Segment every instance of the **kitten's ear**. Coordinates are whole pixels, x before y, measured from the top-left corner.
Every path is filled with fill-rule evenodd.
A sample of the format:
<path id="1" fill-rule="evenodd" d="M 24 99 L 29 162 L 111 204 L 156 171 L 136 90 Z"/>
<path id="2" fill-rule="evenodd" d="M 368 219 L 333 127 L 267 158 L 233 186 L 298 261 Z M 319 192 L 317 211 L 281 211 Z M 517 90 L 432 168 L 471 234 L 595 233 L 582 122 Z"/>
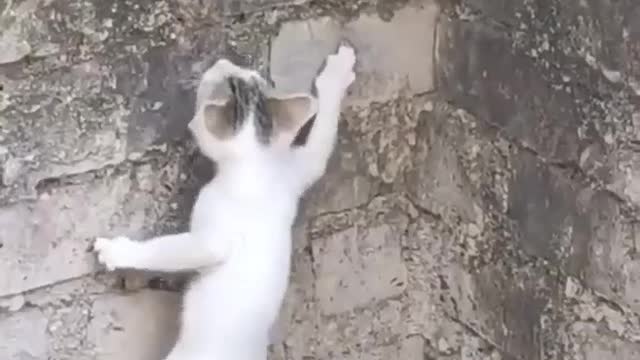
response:
<path id="1" fill-rule="evenodd" d="M 234 132 L 232 118 L 232 107 L 229 101 L 211 101 L 204 104 L 202 111 L 202 115 L 205 127 L 213 136 L 220 140 L 226 139 L 232 136 Z"/>
<path id="2" fill-rule="evenodd" d="M 295 135 L 305 123 L 317 113 L 317 100 L 312 96 L 308 94 L 292 94 L 290 95 L 271 95 L 267 100 L 267 108 L 273 120 L 275 130 L 277 134 L 282 133 L 286 133 Z"/>

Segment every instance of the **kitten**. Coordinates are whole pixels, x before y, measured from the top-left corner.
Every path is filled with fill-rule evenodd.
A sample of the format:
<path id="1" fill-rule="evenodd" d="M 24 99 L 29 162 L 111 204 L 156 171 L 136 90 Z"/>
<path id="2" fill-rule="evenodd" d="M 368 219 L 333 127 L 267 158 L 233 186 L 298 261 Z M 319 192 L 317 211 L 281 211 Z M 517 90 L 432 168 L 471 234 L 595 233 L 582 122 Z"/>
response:
<path id="1" fill-rule="evenodd" d="M 217 175 L 201 189 L 192 212 L 190 232 L 163 236 L 140 242 L 122 236 L 111 239 L 98 238 L 94 245 L 99 260 L 110 270 L 121 268 L 160 271 L 180 271 L 197 270 L 199 274 L 185 294 L 181 331 L 176 344 L 165 360 L 253 360 L 266 359 L 270 330 L 278 315 L 288 283 L 291 249 L 291 230 L 300 198 L 307 189 L 323 175 L 336 140 L 341 104 L 347 89 L 354 80 L 355 53 L 351 47 L 342 44 L 336 53 L 327 58 L 324 68 L 315 80 L 317 98 L 307 94 L 277 95 L 257 72 L 237 66 L 222 58 L 203 75 L 197 92 L 196 113 L 189 126 L 203 154 L 218 163 Z M 298 132 L 314 115 L 315 121 L 304 146 L 292 147 L 292 142 Z"/>

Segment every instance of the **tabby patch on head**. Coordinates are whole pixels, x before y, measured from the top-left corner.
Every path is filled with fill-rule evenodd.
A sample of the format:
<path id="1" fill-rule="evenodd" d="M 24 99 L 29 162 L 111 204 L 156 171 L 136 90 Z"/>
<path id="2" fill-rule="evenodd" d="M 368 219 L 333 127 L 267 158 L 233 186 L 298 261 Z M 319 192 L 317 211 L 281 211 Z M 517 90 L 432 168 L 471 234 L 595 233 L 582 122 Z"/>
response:
<path id="1" fill-rule="evenodd" d="M 226 139 L 237 133 L 248 119 L 252 118 L 258 141 L 265 145 L 271 143 L 273 139 L 286 133 L 296 133 L 315 113 L 314 99 L 308 95 L 277 95 L 256 79 L 246 79 L 232 76 L 227 78 L 226 84 L 228 91 L 227 99 L 210 102 L 204 107 L 204 117 L 207 130 L 220 139 Z"/>

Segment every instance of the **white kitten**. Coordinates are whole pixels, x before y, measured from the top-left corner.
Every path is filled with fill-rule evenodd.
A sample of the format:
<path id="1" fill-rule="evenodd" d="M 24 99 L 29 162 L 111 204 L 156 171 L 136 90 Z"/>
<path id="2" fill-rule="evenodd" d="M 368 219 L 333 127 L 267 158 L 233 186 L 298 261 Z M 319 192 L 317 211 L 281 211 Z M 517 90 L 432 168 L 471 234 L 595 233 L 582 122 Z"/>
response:
<path id="1" fill-rule="evenodd" d="M 290 267 L 291 231 L 299 200 L 306 189 L 322 176 L 335 143 L 341 104 L 347 89 L 354 80 L 355 53 L 351 47 L 342 45 L 336 54 L 328 57 L 324 68 L 315 81 L 318 97 L 302 94 L 283 96 L 274 95 L 257 72 L 239 67 L 224 59 L 220 60 L 203 75 L 197 94 L 196 113 L 189 126 L 202 152 L 218 164 L 218 172 L 214 179 L 201 189 L 192 213 L 190 232 L 159 237 L 140 242 L 124 237 L 96 240 L 94 247 L 99 259 L 108 269 L 125 268 L 159 271 L 180 271 L 197 270 L 199 275 L 185 294 L 181 333 L 167 360 L 266 360 L 270 329 L 276 319 L 287 287 Z M 316 118 L 305 145 L 292 148 L 291 143 L 300 128 L 315 114 Z M 231 94 L 225 98 L 213 94 L 221 90 Z"/>

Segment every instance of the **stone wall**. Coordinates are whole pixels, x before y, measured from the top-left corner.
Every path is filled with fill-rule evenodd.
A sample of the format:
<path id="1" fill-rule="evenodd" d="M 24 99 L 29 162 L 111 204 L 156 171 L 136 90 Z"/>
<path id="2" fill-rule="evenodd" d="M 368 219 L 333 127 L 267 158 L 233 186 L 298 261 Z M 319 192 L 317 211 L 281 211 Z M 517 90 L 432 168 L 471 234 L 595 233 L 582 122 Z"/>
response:
<path id="1" fill-rule="evenodd" d="M 139 238 L 184 228 L 195 191 L 214 171 L 196 152 L 186 131 L 199 75 L 221 55 L 260 70 L 284 90 L 307 90 L 319 64 L 343 35 L 359 50 L 358 79 L 346 103 L 337 150 L 327 175 L 308 195 L 295 228 L 292 283 L 272 349 L 273 360 L 344 359 L 463 360 L 500 359 L 634 360 L 640 358 L 640 156 L 640 7 L 634 0 L 420 0 L 233 0 L 185 1 L 17 0 L 0 2 L 0 360 L 159 359 L 172 345 L 184 276 L 130 273 L 106 274 L 98 270 L 88 248 L 93 238 L 124 233 Z"/>

